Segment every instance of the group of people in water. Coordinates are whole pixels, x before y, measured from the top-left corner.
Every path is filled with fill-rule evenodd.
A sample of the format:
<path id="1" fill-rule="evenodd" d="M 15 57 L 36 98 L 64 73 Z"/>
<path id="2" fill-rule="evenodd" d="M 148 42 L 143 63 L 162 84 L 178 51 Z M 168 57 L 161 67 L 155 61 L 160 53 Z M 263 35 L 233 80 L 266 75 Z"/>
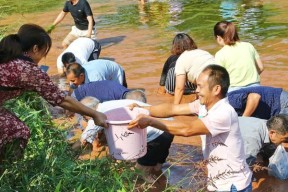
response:
<path id="1" fill-rule="evenodd" d="M 93 143 L 103 128 L 107 128 L 106 117 L 103 112 L 118 107 L 129 106 L 131 110 L 135 107 L 143 107 L 149 111 L 149 115 L 141 114 L 129 123 L 129 128 L 147 128 L 147 154 L 137 160 L 136 167 L 144 172 L 143 180 L 152 184 L 169 154 L 169 149 L 175 135 L 188 137 L 197 135 L 201 135 L 202 142 L 203 156 L 207 161 L 207 187 L 209 191 L 252 191 L 252 179 L 253 165 L 258 162 L 267 144 L 273 143 L 278 146 L 268 155 L 261 157 L 270 158 L 269 170 L 271 174 L 281 179 L 288 178 L 287 160 L 279 159 L 276 153 L 286 153 L 288 138 L 287 92 L 279 88 L 260 86 L 260 75 L 264 68 L 258 53 L 252 44 L 240 41 L 236 27 L 232 22 L 224 21 L 218 22 L 214 27 L 214 34 L 218 44 L 224 47 L 216 53 L 215 57 L 206 51 L 199 49 L 194 41 L 188 34 L 180 33 L 175 36 L 172 44 L 171 55 L 164 64 L 160 81 L 161 91 L 174 95 L 174 102 L 152 106 L 146 103 L 145 93 L 140 89 L 129 89 L 126 80 L 124 68 L 115 62 L 99 58 L 101 50 L 101 46 L 98 41 L 91 36 L 95 24 L 90 6 L 85 0 L 71 0 L 66 2 L 64 8 L 48 31 L 35 24 L 25 24 L 20 27 L 17 33 L 8 35 L 1 40 L 0 47 L 0 163 L 7 160 L 10 156 L 21 158 L 30 135 L 29 128 L 13 114 L 1 105 L 6 101 L 12 99 L 27 91 L 35 91 L 50 103 L 79 114 L 88 124 L 81 137 L 81 143 L 85 145 Z M 70 10 L 75 22 L 77 33 L 71 32 L 63 43 L 64 50 L 57 59 L 58 72 L 66 77 L 72 90 L 71 96 L 67 95 L 54 84 L 46 73 L 37 66 L 40 60 L 47 55 L 52 45 L 49 34 Z M 190 103 L 181 103 L 183 95 L 197 93 L 197 100 Z M 74 15 L 70 8 L 76 5 L 86 11 L 84 15 Z M 190 115 L 190 119 L 164 119 L 179 115 Z M 12 146 L 13 150 L 7 155 L 6 149 Z M 82 20 L 79 24 L 75 18 L 82 16 Z M 82 29 L 87 31 L 85 35 L 79 35 Z"/>

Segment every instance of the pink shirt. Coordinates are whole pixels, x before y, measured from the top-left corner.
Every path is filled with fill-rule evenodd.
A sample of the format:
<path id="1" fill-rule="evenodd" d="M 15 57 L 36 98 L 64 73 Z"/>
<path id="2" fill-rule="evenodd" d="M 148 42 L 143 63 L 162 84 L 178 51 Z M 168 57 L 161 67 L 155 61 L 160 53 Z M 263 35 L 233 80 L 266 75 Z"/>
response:
<path id="1" fill-rule="evenodd" d="M 252 174 L 245 160 L 244 146 L 242 137 L 240 132 L 237 113 L 235 111 L 229 104 L 227 98 L 224 98 L 216 103 L 207 113 L 204 117 L 200 118 L 211 134 L 206 135 L 206 153 L 208 156 L 208 162 L 207 166 L 208 172 L 208 191 L 230 191 L 231 185 L 234 184 L 239 191 L 247 187 L 251 182 Z M 198 99 L 194 102 L 189 104 L 192 113 L 199 113 L 199 109 L 201 106 Z"/>

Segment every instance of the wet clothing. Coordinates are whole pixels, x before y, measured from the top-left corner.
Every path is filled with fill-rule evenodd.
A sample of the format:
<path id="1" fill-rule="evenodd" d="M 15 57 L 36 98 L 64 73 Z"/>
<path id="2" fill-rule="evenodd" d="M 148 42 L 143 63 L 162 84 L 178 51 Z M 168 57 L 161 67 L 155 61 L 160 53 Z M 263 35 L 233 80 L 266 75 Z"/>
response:
<path id="1" fill-rule="evenodd" d="M 123 99 L 125 95 L 129 90 L 117 82 L 108 80 L 105 80 L 101 81 L 97 81 L 84 84 L 75 89 L 71 96 L 75 98 L 79 101 L 85 97 L 90 96 L 97 98 L 101 103 L 105 101 L 116 100 Z"/>
<path id="2" fill-rule="evenodd" d="M 93 14 L 91 8 L 89 4 L 86 0 L 79 0 L 77 4 L 75 5 L 71 5 L 73 4 L 69 1 L 66 1 L 63 10 L 65 12 L 70 12 L 72 17 L 73 17 L 75 25 L 78 29 L 83 30 L 87 30 L 88 28 L 89 23 L 87 19 L 87 16 L 92 16 L 93 20 L 93 27 L 95 24 L 95 20 L 94 22 Z"/>
<path id="3" fill-rule="evenodd" d="M 165 86 L 165 90 L 170 94 L 174 94 L 176 85 L 175 67 L 177 59 L 178 59 L 179 55 L 171 55 L 167 60 L 164 65 L 163 68 L 160 80 L 160 86 Z M 191 82 L 187 81 L 185 83 L 185 87 L 184 94 L 191 93 L 197 88 Z"/>
<path id="4" fill-rule="evenodd" d="M 282 113 L 288 114 L 288 93 L 281 88 L 277 88 L 262 86 L 255 86 L 253 87 L 243 88 L 235 91 L 229 92 L 227 96 L 230 104 L 235 110 L 239 116 L 242 116 L 245 110 L 246 106 L 247 98 L 250 93 L 256 93 L 260 95 L 261 96 L 260 101 L 256 109 L 252 115 L 254 117 L 260 118 L 263 119 L 270 119 L 271 117 L 276 115 Z"/>
<path id="5" fill-rule="evenodd" d="M 1 107 L 5 101 L 6 101 L 16 97 L 27 91 L 34 91 L 38 93 L 53 106 L 58 105 L 62 102 L 65 96 L 65 93 L 59 90 L 57 86 L 51 81 L 48 75 L 44 72 L 29 58 L 25 57 L 21 57 L 5 63 L 0 63 L 0 151 L 4 144 L 14 141 L 12 140 L 19 140 L 21 149 L 25 147 L 30 136 L 29 128 L 18 118 L 13 114 L 7 110 Z"/>

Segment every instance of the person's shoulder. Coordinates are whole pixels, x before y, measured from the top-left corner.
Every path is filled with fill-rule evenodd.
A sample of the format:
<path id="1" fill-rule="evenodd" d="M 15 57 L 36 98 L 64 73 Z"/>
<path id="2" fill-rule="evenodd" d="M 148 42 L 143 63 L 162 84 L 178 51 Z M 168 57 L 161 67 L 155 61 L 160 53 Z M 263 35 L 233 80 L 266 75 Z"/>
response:
<path id="1" fill-rule="evenodd" d="M 86 0 L 79 0 L 82 5 L 85 5 L 90 6 L 89 2 Z"/>
<path id="2" fill-rule="evenodd" d="M 238 116 L 239 122 L 239 123 L 249 125 L 252 127 L 253 127 L 253 124 L 255 128 L 259 128 L 259 129 L 263 127 L 265 127 L 267 120 L 262 119 L 254 117 L 248 117 L 240 116 L 239 118 Z"/>
<path id="3" fill-rule="evenodd" d="M 226 112 L 232 111 L 232 112 L 234 111 L 235 112 L 234 108 L 230 105 L 228 98 L 229 97 L 226 97 L 222 99 L 216 103 L 213 107 L 213 111 L 217 113 L 218 114 L 224 115 L 225 114 L 229 114 Z"/>
<path id="4" fill-rule="evenodd" d="M 216 52 L 215 57 L 216 58 L 217 57 L 218 58 L 224 56 L 225 56 L 225 51 L 226 53 L 227 49 L 230 49 L 230 47 L 225 45 L 225 47 L 224 45 L 221 49 Z"/>
<path id="5" fill-rule="evenodd" d="M 187 50 L 183 52 L 178 58 L 176 62 L 177 63 L 182 63 L 183 65 L 183 61 L 184 63 L 189 62 L 190 58 L 193 57 L 194 53 L 193 51 L 195 50 Z"/>
<path id="6" fill-rule="evenodd" d="M 254 47 L 251 43 L 247 42 L 239 41 L 241 42 L 237 42 L 237 46 L 238 44 L 239 46 L 251 49 L 254 49 Z"/>
<path id="7" fill-rule="evenodd" d="M 78 45 L 76 46 L 88 44 L 93 44 L 94 46 L 94 42 L 91 38 L 85 37 L 80 37 L 78 38 L 71 43 L 70 45 L 72 44 L 76 45 L 74 44 Z"/>

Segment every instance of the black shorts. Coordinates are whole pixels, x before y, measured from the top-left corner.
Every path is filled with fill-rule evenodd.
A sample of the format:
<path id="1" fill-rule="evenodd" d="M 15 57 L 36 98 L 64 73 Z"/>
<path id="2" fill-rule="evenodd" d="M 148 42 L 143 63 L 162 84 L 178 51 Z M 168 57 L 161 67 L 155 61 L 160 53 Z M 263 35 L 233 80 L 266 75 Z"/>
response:
<path id="1" fill-rule="evenodd" d="M 95 60 L 99 58 L 101 51 L 101 46 L 99 42 L 93 39 L 92 39 L 94 42 L 94 48 L 88 59 L 88 61 Z"/>
<path id="2" fill-rule="evenodd" d="M 157 165 L 157 163 L 163 164 L 166 160 L 169 154 L 169 150 L 174 137 L 174 135 L 169 134 L 171 133 L 163 132 L 162 134 L 155 139 L 147 143 L 147 151 L 146 155 L 138 159 L 137 162 L 138 163 L 141 165 L 146 166 L 153 166 Z"/>

